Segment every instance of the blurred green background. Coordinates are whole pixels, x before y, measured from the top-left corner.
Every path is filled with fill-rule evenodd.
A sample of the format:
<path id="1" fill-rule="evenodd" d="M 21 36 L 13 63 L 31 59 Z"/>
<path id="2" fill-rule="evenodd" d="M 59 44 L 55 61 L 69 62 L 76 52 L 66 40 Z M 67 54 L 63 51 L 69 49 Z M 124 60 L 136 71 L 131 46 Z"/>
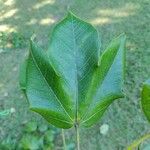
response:
<path id="1" fill-rule="evenodd" d="M 80 129 L 81 143 L 81 149 L 86 150 L 124 150 L 133 140 L 137 139 L 142 135 L 150 131 L 150 125 L 143 114 L 140 103 L 140 93 L 143 81 L 150 77 L 150 0 L 0 0 L 0 111 L 2 115 L 0 117 L 0 150 L 29 149 L 59 150 L 63 149 L 61 134 L 61 130 L 50 125 L 38 115 L 28 110 L 28 104 L 25 97 L 19 88 L 18 78 L 19 76 L 19 66 L 25 56 L 28 52 L 29 46 L 28 40 L 34 32 L 37 36 L 37 40 L 42 47 L 46 49 L 47 47 L 51 32 L 56 23 L 66 15 L 68 8 L 79 17 L 95 26 L 99 32 L 102 42 L 102 51 L 111 40 L 111 39 L 123 32 L 127 35 L 126 52 L 126 65 L 125 98 L 115 101 L 109 108 L 102 118 L 102 120 L 91 128 L 85 129 Z M 74 149 L 74 142 L 75 138 L 74 133 L 74 129 L 70 129 L 69 131 L 65 131 L 67 146 L 68 150 Z M 139 146 L 143 150 L 150 150 L 150 140 Z M 104 134 L 102 128 L 107 126 L 108 131 Z"/>

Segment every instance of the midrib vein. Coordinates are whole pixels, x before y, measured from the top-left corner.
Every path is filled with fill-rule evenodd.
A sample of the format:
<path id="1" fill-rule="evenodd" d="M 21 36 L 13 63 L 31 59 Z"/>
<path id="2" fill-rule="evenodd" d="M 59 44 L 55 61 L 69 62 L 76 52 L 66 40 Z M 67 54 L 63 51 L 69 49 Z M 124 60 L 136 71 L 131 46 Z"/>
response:
<path id="1" fill-rule="evenodd" d="M 75 106 L 76 104 L 75 108 L 76 106 L 75 111 L 75 124 L 78 124 L 78 75 L 77 71 L 78 73 L 77 66 L 77 49 L 75 35 L 74 24 L 73 20 L 73 16 L 71 16 L 71 20 L 72 24 L 71 22 L 72 27 L 73 37 L 73 42 L 74 54 L 75 60 L 74 58 L 75 63 L 74 61 L 75 65 L 75 77 L 76 75 L 75 82 L 76 89 L 75 93 L 76 91 L 75 96 L 75 101 L 76 99 Z"/>

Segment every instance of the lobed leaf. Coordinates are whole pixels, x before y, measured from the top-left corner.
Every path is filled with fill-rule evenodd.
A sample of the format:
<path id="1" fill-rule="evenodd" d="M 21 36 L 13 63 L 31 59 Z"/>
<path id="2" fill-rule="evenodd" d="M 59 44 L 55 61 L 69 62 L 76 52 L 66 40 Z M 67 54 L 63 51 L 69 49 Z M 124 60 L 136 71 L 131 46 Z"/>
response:
<path id="1" fill-rule="evenodd" d="M 100 119 L 100 118 L 109 105 L 116 99 L 123 97 L 122 89 L 124 77 L 125 55 L 124 49 L 125 41 L 125 35 L 123 34 L 113 40 L 101 56 L 100 47 L 100 40 L 97 31 L 94 27 L 78 18 L 76 16 L 69 12 L 65 19 L 64 19 L 54 28 L 48 50 L 45 51 L 38 47 L 33 40 L 31 40 L 30 53 L 26 67 L 22 73 L 25 74 L 21 83 L 24 85 L 31 110 L 32 110 L 42 115 L 47 121 L 56 126 L 62 128 L 70 128 L 77 123 L 84 126 L 90 126 Z"/>

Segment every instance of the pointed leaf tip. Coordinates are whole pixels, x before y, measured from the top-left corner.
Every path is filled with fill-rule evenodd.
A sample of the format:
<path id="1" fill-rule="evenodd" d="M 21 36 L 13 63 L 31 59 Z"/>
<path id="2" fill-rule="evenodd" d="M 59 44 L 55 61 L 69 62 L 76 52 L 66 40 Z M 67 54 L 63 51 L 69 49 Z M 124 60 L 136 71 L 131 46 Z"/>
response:
<path id="1" fill-rule="evenodd" d="M 76 19 L 81 20 L 80 18 L 76 16 L 73 12 L 69 10 L 67 13 L 67 14 L 66 18 L 70 19 L 68 18 L 73 19 L 73 17 L 76 21 Z"/>

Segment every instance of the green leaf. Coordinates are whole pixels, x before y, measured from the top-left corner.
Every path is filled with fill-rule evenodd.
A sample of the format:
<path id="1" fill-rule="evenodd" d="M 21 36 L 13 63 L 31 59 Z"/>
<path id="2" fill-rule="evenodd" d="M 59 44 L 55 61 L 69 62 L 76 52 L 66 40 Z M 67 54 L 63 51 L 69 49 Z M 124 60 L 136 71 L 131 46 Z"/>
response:
<path id="1" fill-rule="evenodd" d="M 47 56 L 45 52 L 39 48 L 31 41 L 31 47 L 27 70 L 27 84 L 26 93 L 30 103 L 30 109 L 40 114 L 45 118 L 51 123 L 59 127 L 62 127 L 67 128 L 72 126 L 73 122 L 70 116 L 63 105 L 61 100 L 60 99 L 60 98 L 65 101 L 66 97 L 61 88 L 60 82 L 60 78 L 58 77 L 53 69 L 50 64 Z"/>
<path id="2" fill-rule="evenodd" d="M 25 129 L 26 132 L 33 132 L 37 130 L 37 123 L 35 122 L 30 122 L 26 124 Z"/>
<path id="3" fill-rule="evenodd" d="M 0 111 L 0 117 L 2 117 L 6 116 L 10 114 L 10 110 L 8 109 L 6 110 Z"/>
<path id="4" fill-rule="evenodd" d="M 142 143 L 150 138 L 150 133 L 146 134 L 144 136 L 140 137 L 141 138 L 136 140 L 127 147 L 127 150 L 132 150 L 137 148 L 140 149 L 140 146 Z"/>
<path id="5" fill-rule="evenodd" d="M 27 135 L 29 134 L 25 135 L 24 135 L 21 140 L 19 146 L 19 147 L 26 150 L 26 149 L 33 150 L 38 150 L 40 147 L 40 141 L 38 137 L 31 135 Z"/>
<path id="6" fill-rule="evenodd" d="M 150 79 L 146 81 L 143 85 L 141 97 L 141 101 L 143 110 L 145 115 L 150 122 Z"/>
<path id="7" fill-rule="evenodd" d="M 49 130 L 45 132 L 44 137 L 44 143 L 47 144 L 53 143 L 54 139 L 54 133 L 50 130 Z"/>
<path id="8" fill-rule="evenodd" d="M 86 105 L 84 104 L 82 105 L 86 106 L 86 110 L 85 110 L 81 107 L 83 111 L 82 115 L 83 114 L 85 114 L 82 118 L 83 122 L 82 123 L 86 126 L 90 126 L 96 122 L 103 114 L 107 108 L 115 99 L 122 98 L 124 97 L 122 90 L 124 78 L 125 55 L 124 49 L 125 39 L 125 35 L 123 34 L 117 38 L 113 40 L 107 48 L 102 55 L 99 60 L 99 65 L 95 70 L 90 87 L 88 92 L 86 101 Z"/>
<path id="9" fill-rule="evenodd" d="M 27 64 L 26 71 L 26 94 L 30 104 L 30 109 L 42 115 L 47 121 L 56 126 L 62 128 L 70 128 L 77 123 L 84 126 L 90 126 L 100 119 L 102 115 L 110 104 L 116 99 L 123 97 L 122 89 L 124 77 L 125 54 L 124 50 L 125 40 L 125 35 L 123 34 L 113 40 L 101 56 L 100 47 L 100 40 L 96 29 L 91 25 L 81 20 L 71 13 L 69 12 L 67 16 L 61 22 L 56 25 L 52 34 L 50 43 L 47 51 L 42 50 L 33 40 L 31 40 L 30 53 Z"/>

